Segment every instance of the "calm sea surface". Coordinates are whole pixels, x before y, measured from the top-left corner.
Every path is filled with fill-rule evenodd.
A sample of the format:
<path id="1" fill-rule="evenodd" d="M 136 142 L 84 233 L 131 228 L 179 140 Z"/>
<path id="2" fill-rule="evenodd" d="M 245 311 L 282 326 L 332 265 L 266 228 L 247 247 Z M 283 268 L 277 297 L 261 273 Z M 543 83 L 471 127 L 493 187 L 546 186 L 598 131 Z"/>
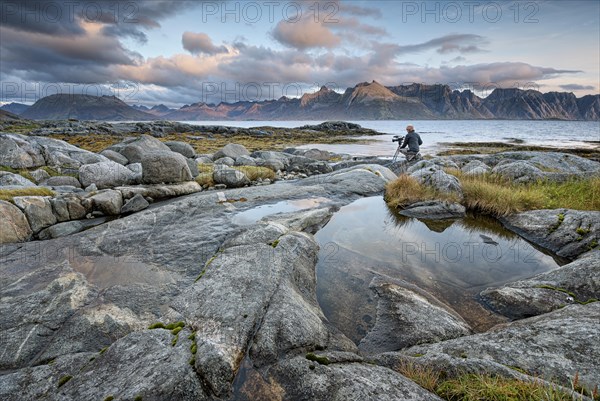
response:
<path id="1" fill-rule="evenodd" d="M 393 155 L 396 145 L 391 143 L 391 136 L 405 133 L 406 124 L 413 124 L 416 130 L 421 136 L 424 142 L 422 149 L 423 153 L 432 153 L 444 147 L 443 143 L 464 142 L 492 142 L 521 140 L 526 144 L 541 145 L 560 148 L 598 146 L 589 142 L 600 142 L 600 122 L 588 121 L 535 121 L 485 120 L 447 120 L 405 121 L 380 120 L 376 121 L 352 121 L 362 126 L 373 129 L 386 134 L 369 138 L 372 142 L 367 145 L 338 145 L 308 144 L 304 147 L 314 147 L 339 153 L 344 153 L 368 155 Z M 246 128 L 264 126 L 284 127 L 289 128 L 317 124 L 323 121 L 181 121 L 185 123 L 196 125 L 221 125 Z"/>

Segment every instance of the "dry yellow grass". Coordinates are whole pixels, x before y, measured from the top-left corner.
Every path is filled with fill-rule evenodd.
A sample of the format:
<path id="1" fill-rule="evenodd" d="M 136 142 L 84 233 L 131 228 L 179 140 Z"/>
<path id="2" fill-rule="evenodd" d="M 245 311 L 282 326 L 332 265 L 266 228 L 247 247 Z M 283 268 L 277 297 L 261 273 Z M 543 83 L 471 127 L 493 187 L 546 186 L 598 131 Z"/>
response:
<path id="1" fill-rule="evenodd" d="M 391 207 L 402 207 L 416 202 L 435 199 L 450 200 L 456 200 L 450 195 L 437 192 L 432 188 L 421 184 L 415 179 L 407 175 L 400 175 L 397 179 L 387 184 L 384 199 Z"/>
<path id="2" fill-rule="evenodd" d="M 13 203 L 14 197 L 25 196 L 54 196 L 55 194 L 52 190 L 42 187 L 25 187 L 21 189 L 4 189 L 0 190 L 0 200 L 7 201 Z"/>
<path id="3" fill-rule="evenodd" d="M 272 170 L 265 167 L 247 166 L 236 166 L 231 168 L 243 172 L 250 181 L 255 181 L 259 179 L 267 179 L 274 180 L 275 174 Z M 200 174 L 195 180 L 197 182 L 202 186 L 209 187 L 215 185 L 213 178 L 214 164 L 205 164 L 199 163 L 198 167 Z"/>
<path id="4" fill-rule="evenodd" d="M 525 184 L 515 183 L 494 175 L 467 176 L 456 170 L 447 170 L 447 172 L 456 176 L 460 182 L 464 193 L 463 205 L 469 209 L 478 211 L 495 216 L 502 216 L 529 210 L 565 208 L 580 210 L 600 210 L 600 177 L 593 177 L 585 179 L 575 179 L 565 182 L 539 181 Z M 402 175 L 396 180 L 388 184 L 386 188 L 385 200 L 391 207 L 400 207 L 423 200 L 436 199 L 451 201 L 457 201 L 447 194 L 438 193 L 431 188 L 422 185 L 414 179 L 406 175 Z"/>

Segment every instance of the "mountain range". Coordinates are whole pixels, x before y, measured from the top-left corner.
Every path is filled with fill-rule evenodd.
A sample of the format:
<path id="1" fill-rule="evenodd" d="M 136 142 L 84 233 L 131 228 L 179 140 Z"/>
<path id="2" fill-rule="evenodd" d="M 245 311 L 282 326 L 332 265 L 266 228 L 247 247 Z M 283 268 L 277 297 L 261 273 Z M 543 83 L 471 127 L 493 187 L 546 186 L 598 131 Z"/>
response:
<path id="1" fill-rule="evenodd" d="M 552 119 L 600 121 L 600 95 L 589 95 L 578 98 L 572 93 L 560 92 L 542 93 L 534 90 L 506 89 L 497 88 L 487 97 L 481 98 L 469 90 L 452 90 L 448 85 L 431 85 L 417 84 L 394 86 L 384 86 L 375 81 L 358 84 L 341 94 L 323 86 L 316 93 L 305 94 L 299 98 L 282 97 L 276 100 L 268 100 L 257 102 L 243 101 L 232 103 L 211 104 L 200 102 L 174 109 L 161 104 L 150 108 L 143 106 L 130 106 L 114 96 L 100 96 L 56 94 L 40 99 L 30 107 L 16 103 L 6 105 L 0 108 L 29 119 L 63 119 L 74 118 L 84 120 L 153 120 L 160 119 L 178 121 L 224 120 L 329 120 L 438 119 L 499 119 L 532 120 Z"/>

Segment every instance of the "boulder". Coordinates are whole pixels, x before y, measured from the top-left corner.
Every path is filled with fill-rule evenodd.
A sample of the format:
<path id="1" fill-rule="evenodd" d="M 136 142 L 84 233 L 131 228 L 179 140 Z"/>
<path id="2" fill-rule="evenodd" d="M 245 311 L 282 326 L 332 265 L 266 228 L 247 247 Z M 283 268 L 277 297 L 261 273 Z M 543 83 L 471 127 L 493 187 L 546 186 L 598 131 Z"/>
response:
<path id="1" fill-rule="evenodd" d="M 40 149 L 45 160 L 45 164 L 49 166 L 57 167 L 75 171 L 82 165 L 105 162 L 109 161 L 106 157 L 71 145 L 64 141 L 46 137 L 37 137 L 29 137 L 32 144 Z"/>
<path id="2" fill-rule="evenodd" d="M 110 160 L 120 164 L 123 165 L 127 165 L 129 162 L 127 158 L 121 154 L 115 151 L 110 149 L 106 149 L 99 153 L 104 156 Z"/>
<path id="3" fill-rule="evenodd" d="M 50 175 L 46 170 L 42 169 L 38 169 L 34 171 L 33 170 L 30 174 L 34 179 L 36 183 L 38 183 L 47 179 L 50 178 Z"/>
<path id="4" fill-rule="evenodd" d="M 425 201 L 423 202 L 418 202 L 410 205 L 398 211 L 399 214 L 408 217 L 433 220 L 450 219 L 461 218 L 465 216 L 466 210 L 464 206 L 456 203 L 451 203 L 444 201 Z"/>
<path id="5" fill-rule="evenodd" d="M 363 196 L 381 194 L 384 190 L 387 183 L 392 181 L 398 177 L 392 171 L 385 167 L 374 164 L 368 165 L 360 165 L 332 172 L 328 174 L 313 176 L 300 181 L 299 185 L 303 186 L 320 185 L 329 193 L 336 194 L 359 194 Z"/>
<path id="6" fill-rule="evenodd" d="M 250 156 L 244 155 L 236 158 L 234 164 L 236 166 L 256 166 L 256 160 Z"/>
<path id="7" fill-rule="evenodd" d="M 516 161 L 514 162 L 500 163 L 492 169 L 492 173 L 497 174 L 505 178 L 519 182 L 532 182 L 543 178 L 544 174 L 539 168 L 528 162 L 522 161 Z"/>
<path id="8" fill-rule="evenodd" d="M 38 234 L 38 239 L 43 240 L 57 238 L 77 233 L 83 230 L 86 226 L 80 221 L 69 221 L 56 224 L 47 228 L 43 230 Z"/>
<path id="9" fill-rule="evenodd" d="M 192 178 L 196 178 L 199 174 L 199 172 L 198 163 L 194 160 L 196 159 L 191 159 L 187 158 L 186 160 L 188 167 L 189 167 Z"/>
<path id="10" fill-rule="evenodd" d="M 180 184 L 148 185 L 144 185 L 129 187 L 120 187 L 114 188 L 120 191 L 125 199 L 129 199 L 133 197 L 137 194 L 139 194 L 146 198 L 161 199 L 181 196 L 196 193 L 202 191 L 202 187 L 195 181 L 189 181 Z"/>
<path id="11" fill-rule="evenodd" d="M 169 151 L 167 152 L 154 152 L 148 153 L 143 156 L 141 161 L 142 167 L 142 184 L 175 183 L 192 180 L 192 175 L 185 157 L 178 153 Z"/>
<path id="12" fill-rule="evenodd" d="M 487 173 L 491 171 L 491 168 L 480 160 L 471 160 L 465 165 L 460 170 L 467 175 L 471 176 L 478 175 L 482 175 Z"/>
<path id="13" fill-rule="evenodd" d="M 119 215 L 123 206 L 123 201 L 122 196 L 120 191 L 116 190 L 107 189 L 102 191 L 95 195 L 90 198 L 92 200 L 94 209 L 99 211 L 108 216 L 113 215 Z"/>
<path id="14" fill-rule="evenodd" d="M 316 149 L 307 149 L 309 150 L 304 150 L 301 154 L 301 155 L 315 160 L 322 161 L 329 161 L 333 156 L 332 152 Z"/>
<path id="15" fill-rule="evenodd" d="M 375 325 L 360 342 L 359 349 L 366 353 L 373 354 L 398 350 L 422 343 L 432 343 L 463 336 L 471 334 L 471 330 L 467 323 L 456 313 L 429 294 L 415 286 L 407 283 L 390 279 L 375 277 L 369 286 L 377 295 L 377 316 Z"/>
<path id="16" fill-rule="evenodd" d="M 325 161 L 318 161 L 302 156 L 291 156 L 289 160 L 289 164 L 287 167 L 287 171 L 294 172 L 299 172 L 304 173 L 308 175 L 320 174 L 324 174 L 329 173 L 333 171 L 332 167 Z"/>
<path id="17" fill-rule="evenodd" d="M 47 179 L 40 183 L 40 185 L 52 187 L 67 186 L 71 186 L 77 188 L 81 188 L 81 184 L 77 178 L 70 176 L 54 176 L 56 177 L 51 177 Z"/>
<path id="18" fill-rule="evenodd" d="M 29 240 L 33 232 L 32 231 L 26 217 L 20 209 L 14 205 L 6 201 L 0 200 L 0 244 L 23 242 Z"/>
<path id="19" fill-rule="evenodd" d="M 0 166 L 5 166 L 17 169 L 36 167 L 44 164 L 42 157 L 41 164 L 39 159 L 37 160 L 17 143 L 17 138 L 6 135 L 0 135 Z M 22 144 L 26 141 L 18 141 Z"/>
<path id="20" fill-rule="evenodd" d="M 58 222 L 64 222 L 70 220 L 70 217 L 68 207 L 68 201 L 63 197 L 56 197 L 49 199 L 52 206 L 53 213 L 56 217 Z"/>
<path id="21" fill-rule="evenodd" d="M 388 168 L 396 174 L 403 173 L 406 167 L 406 161 L 398 161 L 391 163 L 389 159 L 382 159 L 377 157 L 371 156 L 354 156 L 356 157 L 347 158 L 340 162 L 335 163 L 332 167 L 334 171 L 348 168 L 360 165 L 371 164 L 377 164 Z"/>
<path id="22" fill-rule="evenodd" d="M 138 184 L 142 182 L 143 171 L 142 164 L 140 163 L 132 163 L 126 166 L 129 170 L 133 172 L 133 183 Z"/>
<path id="23" fill-rule="evenodd" d="M 128 214 L 137 212 L 145 209 L 150 205 L 141 194 L 137 194 L 128 200 L 126 202 L 121 209 L 121 214 Z"/>
<path id="24" fill-rule="evenodd" d="M 302 231 L 314 234 L 328 223 L 336 209 L 332 207 L 327 208 L 312 209 L 305 211 L 285 213 L 280 213 L 273 215 L 264 217 L 261 221 L 265 221 L 281 225 L 295 231 Z"/>
<path id="25" fill-rule="evenodd" d="M 354 358 L 335 358 L 338 353 L 330 352 L 319 352 L 317 356 L 331 363 L 326 365 L 308 360 L 307 354 L 284 360 L 270 369 L 263 386 L 256 387 L 261 389 L 266 388 L 268 394 L 278 394 L 282 392 L 291 399 L 302 400 L 327 401 L 331 400 L 342 401 L 383 401 L 402 400 L 441 401 L 441 399 L 398 373 L 383 367 L 357 361 L 356 355 L 352 354 Z M 248 385 L 248 389 L 255 388 L 257 379 L 251 377 L 252 381 Z"/>
<path id="26" fill-rule="evenodd" d="M 421 183 L 425 185 L 428 185 L 441 192 L 448 193 L 453 193 L 462 198 L 462 188 L 458 179 L 454 176 L 446 173 L 446 172 L 435 167 L 425 167 L 410 174 L 410 176 L 416 179 Z"/>
<path id="27" fill-rule="evenodd" d="M 21 197 L 15 197 L 14 200 L 15 205 L 23 211 L 33 232 L 37 233 L 43 229 L 56 223 L 57 220 L 52 211 L 52 207 L 49 198 L 38 196 L 25 196 Z"/>
<path id="28" fill-rule="evenodd" d="M 189 144 L 185 142 L 177 141 L 169 141 L 164 143 L 172 151 L 178 153 L 182 155 L 187 158 L 194 158 L 196 154 L 194 148 Z"/>
<path id="29" fill-rule="evenodd" d="M 286 169 L 289 164 L 290 159 L 291 155 L 282 152 L 270 151 L 257 151 L 252 153 L 252 157 L 256 159 L 261 159 L 262 162 L 257 160 L 257 165 L 264 165 L 268 167 L 270 165 L 279 166 L 277 165 L 283 164 L 283 168 L 280 170 Z"/>
<path id="30" fill-rule="evenodd" d="M 437 168 L 437 167 L 433 161 L 429 160 L 421 160 L 411 165 L 406 169 L 406 173 L 410 175 L 418 171 L 426 169 L 432 169 L 429 171 L 433 172 L 438 169 Z"/>
<path id="31" fill-rule="evenodd" d="M 17 187 L 37 187 L 34 183 L 29 180 L 18 174 L 11 173 L 2 171 L 0 171 L 0 187 L 12 186 Z"/>
<path id="32" fill-rule="evenodd" d="M 600 336 L 600 301 L 584 305 L 570 305 L 552 312 L 502 325 L 488 332 L 440 342 L 435 344 L 414 346 L 397 353 L 384 354 L 375 362 L 392 367 L 390 361 L 417 355 L 410 360 L 422 366 L 433 366 L 437 369 L 445 371 L 448 376 L 458 376 L 467 373 L 492 374 L 514 377 L 517 369 L 535 378 L 548 378 L 570 388 L 573 378 L 578 375 L 580 385 L 592 390 L 600 381 L 600 342 L 593 340 Z"/>
<path id="33" fill-rule="evenodd" d="M 275 172 L 285 170 L 286 166 L 286 165 L 283 161 L 272 159 L 270 160 L 256 159 L 256 166 L 265 167 L 270 169 Z"/>
<path id="34" fill-rule="evenodd" d="M 214 153 L 213 160 L 217 160 L 224 157 L 228 157 L 234 160 L 240 156 L 246 156 L 250 155 L 247 149 L 242 145 L 231 143 L 226 145 L 220 150 Z"/>
<path id="35" fill-rule="evenodd" d="M 70 220 L 74 220 L 83 219 L 87 214 L 87 213 L 91 212 L 91 204 L 88 209 L 83 203 L 79 198 L 73 197 L 67 197 L 67 208 L 69 212 Z"/>
<path id="36" fill-rule="evenodd" d="M 550 250 L 558 255 L 572 260 L 592 249 L 597 249 L 600 241 L 600 211 L 581 211 L 566 209 L 556 209 L 554 210 L 535 210 L 507 216 L 500 219 L 507 228 L 534 243 Z"/>
<path id="37" fill-rule="evenodd" d="M 213 176 L 213 181 L 217 184 L 223 184 L 230 188 L 236 188 L 245 186 L 251 183 L 250 181 L 244 173 L 240 171 L 225 167 L 214 169 Z"/>
<path id="38" fill-rule="evenodd" d="M 236 161 L 232 158 L 228 157 L 223 157 L 215 160 L 214 163 L 216 165 L 222 165 L 231 167 L 234 166 L 235 162 Z"/>
<path id="39" fill-rule="evenodd" d="M 129 169 L 120 164 L 110 161 L 106 162 L 84 165 L 79 168 L 79 179 L 84 188 L 92 184 L 94 184 L 100 189 L 112 188 L 118 186 L 132 184 L 135 182 L 135 174 Z"/>
<path id="40" fill-rule="evenodd" d="M 483 167 L 475 167 L 471 169 L 464 173 L 467 176 L 473 176 L 484 175 L 490 172 L 490 170 L 489 168 L 487 169 Z"/>
<path id="41" fill-rule="evenodd" d="M 129 143 L 119 152 L 128 159 L 129 163 L 140 163 L 145 155 L 154 152 L 171 152 L 170 148 L 156 138 L 147 135 L 143 135 Z"/>
<path id="42" fill-rule="evenodd" d="M 195 158 L 195 159 L 198 164 L 211 164 L 213 163 L 213 159 L 212 156 L 206 155 L 202 155 Z"/>
<path id="43" fill-rule="evenodd" d="M 512 319 L 520 319 L 547 313 L 573 303 L 584 303 L 600 298 L 600 251 L 594 251 L 573 262 L 548 272 L 537 275 L 529 279 L 513 282 L 498 288 L 489 288 L 479 293 L 485 304 L 497 312 Z"/>

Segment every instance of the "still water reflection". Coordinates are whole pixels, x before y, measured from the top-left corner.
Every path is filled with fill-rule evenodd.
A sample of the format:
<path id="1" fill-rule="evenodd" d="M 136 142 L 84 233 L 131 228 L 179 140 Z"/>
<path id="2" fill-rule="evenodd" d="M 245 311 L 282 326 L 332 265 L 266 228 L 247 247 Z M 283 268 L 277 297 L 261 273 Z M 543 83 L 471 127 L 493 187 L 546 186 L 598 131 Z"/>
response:
<path id="1" fill-rule="evenodd" d="M 562 261 L 540 251 L 518 236 L 505 229 L 494 219 L 483 216 L 471 216 L 458 220 L 427 222 L 400 216 L 388 208 L 381 197 L 361 199 L 341 209 L 315 237 L 321 246 L 317 271 L 317 294 L 320 305 L 329 320 L 354 341 L 358 342 L 375 323 L 376 301 L 368 285 L 375 276 L 387 276 L 408 281 L 428 291 L 458 312 L 476 330 L 483 330 L 499 321 L 499 317 L 492 314 L 477 302 L 477 294 L 485 288 L 528 277 L 558 267 Z"/>

